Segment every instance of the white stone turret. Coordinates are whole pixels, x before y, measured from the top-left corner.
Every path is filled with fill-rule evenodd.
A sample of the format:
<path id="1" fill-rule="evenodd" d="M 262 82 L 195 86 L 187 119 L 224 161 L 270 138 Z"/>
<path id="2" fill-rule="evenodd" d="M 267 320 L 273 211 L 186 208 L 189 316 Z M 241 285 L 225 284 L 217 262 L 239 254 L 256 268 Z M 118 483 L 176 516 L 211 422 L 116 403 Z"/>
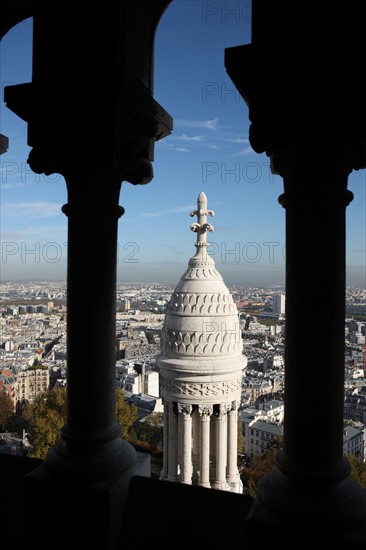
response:
<path id="1" fill-rule="evenodd" d="M 200 484 L 204 486 L 241 492 L 241 485 L 237 467 L 237 412 L 240 401 L 242 372 L 247 361 L 242 353 L 242 341 L 237 308 L 231 295 L 208 252 L 207 232 L 214 229 L 207 221 L 207 215 L 215 216 L 213 211 L 207 209 L 207 197 L 202 191 L 198 198 L 198 209 L 190 214 L 199 219 L 191 225 L 191 230 L 197 233 L 196 254 L 189 260 L 188 267 L 177 285 L 167 306 L 161 341 L 161 352 L 157 360 L 161 370 L 162 393 L 164 400 L 164 462 L 162 479 Z"/>

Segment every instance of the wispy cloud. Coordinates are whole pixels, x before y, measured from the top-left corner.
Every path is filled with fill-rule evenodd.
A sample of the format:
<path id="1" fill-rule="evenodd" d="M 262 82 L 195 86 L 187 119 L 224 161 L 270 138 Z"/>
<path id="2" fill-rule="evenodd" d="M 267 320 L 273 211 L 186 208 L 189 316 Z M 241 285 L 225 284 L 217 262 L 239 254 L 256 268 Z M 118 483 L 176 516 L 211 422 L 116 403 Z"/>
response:
<path id="1" fill-rule="evenodd" d="M 29 182 L 23 181 L 18 181 L 15 183 L 2 183 L 0 184 L 0 188 L 1 190 L 5 190 L 19 188 L 24 187 L 24 186 L 29 184 Z"/>
<path id="2" fill-rule="evenodd" d="M 240 150 L 241 151 L 236 152 L 233 156 L 240 156 L 249 154 L 254 153 L 254 151 L 251 146 L 249 146 L 245 148 Z"/>
<path id="3" fill-rule="evenodd" d="M 141 213 L 141 216 L 151 218 L 156 217 L 160 217 L 164 215 L 166 215 L 183 212 L 189 212 L 195 210 L 196 206 L 197 205 L 192 204 L 159 211 Z"/>
<path id="4" fill-rule="evenodd" d="M 171 142 L 162 140 L 156 144 L 160 147 L 167 147 L 171 148 L 168 150 L 173 151 L 177 151 L 183 153 L 187 153 L 191 150 L 185 147 L 178 147 L 172 143 Z M 169 139 L 174 139 L 172 138 L 166 138 Z M 197 142 L 192 142 L 195 143 Z"/>
<path id="5" fill-rule="evenodd" d="M 1 235 L 1 240 L 4 242 L 10 240 L 16 240 L 20 239 L 24 240 L 35 239 L 41 240 L 46 239 L 50 239 L 50 235 L 55 236 L 53 235 L 60 234 L 65 235 L 65 239 L 67 236 L 67 224 L 63 225 L 48 226 L 36 227 L 32 226 L 22 229 L 4 232 Z"/>
<path id="6" fill-rule="evenodd" d="M 215 119 L 203 120 L 193 120 L 175 119 L 174 123 L 176 127 L 202 128 L 212 130 L 217 130 L 218 122 L 218 118 L 213 118 Z"/>
<path id="7" fill-rule="evenodd" d="M 201 142 L 206 140 L 206 138 L 204 136 L 200 135 L 189 136 L 184 133 L 180 136 L 173 136 L 168 139 L 173 140 L 190 141 Z"/>
<path id="8" fill-rule="evenodd" d="M 232 138 L 223 138 L 224 140 L 232 143 L 249 143 L 249 139 L 247 138 L 239 137 L 236 137 Z"/>
<path id="9" fill-rule="evenodd" d="M 62 214 L 61 209 L 61 204 L 53 202 L 41 201 L 36 201 L 32 202 L 23 202 L 5 203 L 2 207 L 2 214 L 6 216 L 18 217 L 22 217 L 27 216 L 31 218 L 37 218 L 54 217 L 58 216 Z"/>
<path id="10" fill-rule="evenodd" d="M 254 152 L 250 146 L 249 139 L 245 136 L 227 129 L 222 125 L 218 125 L 218 118 L 210 120 L 199 121 L 191 120 L 180 120 L 176 121 L 176 126 L 183 126 L 203 130 L 202 133 L 193 133 L 192 135 L 184 132 L 182 134 L 170 136 L 158 143 L 169 148 L 171 151 L 175 151 L 183 153 L 187 153 L 201 148 L 215 151 L 220 150 L 226 150 L 230 157 L 241 156 Z M 243 144 L 247 144 L 247 147 L 243 148 Z M 189 145 L 189 149 L 184 145 Z M 209 130 L 215 130 L 214 132 Z"/>

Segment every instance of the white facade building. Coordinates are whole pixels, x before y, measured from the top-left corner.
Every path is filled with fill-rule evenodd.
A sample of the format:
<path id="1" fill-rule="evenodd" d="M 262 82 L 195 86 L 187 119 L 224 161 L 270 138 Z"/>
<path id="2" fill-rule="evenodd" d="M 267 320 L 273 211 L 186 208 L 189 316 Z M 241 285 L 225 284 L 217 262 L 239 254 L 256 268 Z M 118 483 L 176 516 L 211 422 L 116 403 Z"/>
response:
<path id="1" fill-rule="evenodd" d="M 188 268 L 181 278 L 167 305 L 161 341 L 161 351 L 157 361 L 161 370 L 161 385 L 164 404 L 164 458 L 161 478 L 163 479 L 236 492 L 243 492 L 237 465 L 238 411 L 240 401 L 242 372 L 246 364 L 243 349 L 238 312 L 232 297 L 221 276 L 216 270 L 214 261 L 207 253 L 207 232 L 214 229 L 207 221 L 207 216 L 215 214 L 207 208 L 207 199 L 204 193 L 199 194 L 197 211 L 190 213 L 198 217 L 198 222 L 191 225 L 191 230 L 197 232 L 196 253 L 189 261 Z"/>
<path id="2" fill-rule="evenodd" d="M 276 400 L 271 400 L 266 402 L 258 404 L 258 419 L 264 418 L 268 421 L 274 422 L 280 424 L 282 424 L 284 420 L 284 401 Z"/>
<path id="3" fill-rule="evenodd" d="M 281 293 L 282 294 L 277 294 L 273 296 L 273 312 L 276 314 L 280 315 L 284 315 L 285 313 L 285 294 Z"/>
<path id="4" fill-rule="evenodd" d="M 135 364 L 134 362 L 122 361 L 116 364 L 116 385 L 119 387 L 132 394 L 138 394 L 147 395 L 158 398 L 160 397 L 159 378 L 159 372 L 149 370 L 145 368 L 145 364 Z"/>
<path id="5" fill-rule="evenodd" d="M 159 373 L 155 371 L 147 371 L 144 375 L 144 384 L 143 393 L 151 396 L 158 397 L 160 396 L 159 383 Z"/>
<path id="6" fill-rule="evenodd" d="M 255 419 L 244 423 L 245 429 L 245 452 L 248 457 L 252 458 L 264 452 L 269 445 L 274 443 L 274 441 L 283 435 L 283 425 L 265 420 L 259 420 Z"/>
<path id="7" fill-rule="evenodd" d="M 359 460 L 364 461 L 365 459 L 365 451 L 364 430 L 359 429 L 353 426 L 348 425 L 344 427 L 343 432 L 343 451 L 344 455 L 355 455 Z"/>
<path id="8" fill-rule="evenodd" d="M 40 368 L 38 369 L 34 369 L 20 370 L 17 375 L 17 382 L 15 388 L 15 406 L 20 406 L 28 401 L 31 402 L 41 393 L 46 392 L 49 388 L 49 368 Z"/>

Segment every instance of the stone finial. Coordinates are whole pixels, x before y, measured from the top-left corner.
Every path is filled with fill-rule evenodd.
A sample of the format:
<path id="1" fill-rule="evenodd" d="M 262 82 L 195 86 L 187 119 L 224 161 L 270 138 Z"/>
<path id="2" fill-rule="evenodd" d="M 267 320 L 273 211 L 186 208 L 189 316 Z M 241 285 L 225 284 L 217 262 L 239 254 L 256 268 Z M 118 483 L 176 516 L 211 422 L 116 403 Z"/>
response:
<path id="1" fill-rule="evenodd" d="M 191 224 L 190 228 L 192 231 L 197 233 L 197 241 L 195 245 L 198 252 L 200 247 L 206 247 L 210 244 L 207 241 L 207 231 L 213 231 L 214 227 L 209 223 L 207 221 L 207 216 L 209 215 L 213 217 L 215 215 L 214 211 L 207 209 L 207 198 L 204 192 L 201 192 L 198 197 L 197 202 L 197 210 L 190 213 L 190 217 L 197 216 L 197 222 Z"/>

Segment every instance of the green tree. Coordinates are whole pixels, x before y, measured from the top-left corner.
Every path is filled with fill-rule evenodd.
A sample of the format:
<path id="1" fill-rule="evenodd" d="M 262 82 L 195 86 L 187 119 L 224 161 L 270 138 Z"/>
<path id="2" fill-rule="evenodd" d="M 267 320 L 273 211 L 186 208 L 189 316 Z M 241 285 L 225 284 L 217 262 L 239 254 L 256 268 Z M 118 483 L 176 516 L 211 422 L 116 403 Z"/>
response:
<path id="1" fill-rule="evenodd" d="M 362 461 L 354 455 L 348 455 L 347 457 L 351 467 L 351 472 L 350 477 L 356 481 L 364 488 L 366 488 L 366 463 Z"/>
<path id="2" fill-rule="evenodd" d="M 283 438 L 278 438 L 260 455 L 252 459 L 250 466 L 245 468 L 242 473 L 242 480 L 245 494 L 255 497 L 258 483 L 264 475 L 276 467 L 276 458 L 278 451 L 282 448 Z M 366 488 L 366 463 L 353 455 L 347 455 L 351 468 L 350 477 L 360 484 L 364 488 Z"/>
<path id="3" fill-rule="evenodd" d="M 241 458 L 239 459 L 245 451 L 245 438 L 243 432 L 243 424 L 240 420 L 237 425 L 237 446 L 238 462 L 241 463 Z"/>
<path id="4" fill-rule="evenodd" d="M 149 442 L 149 449 L 151 453 L 156 453 L 160 451 L 163 439 L 163 419 L 161 413 L 152 413 L 145 417 L 144 420 L 139 423 L 138 430 L 138 436 L 141 441 Z"/>
<path id="5" fill-rule="evenodd" d="M 29 434 L 29 441 L 32 447 L 32 451 L 28 455 L 35 458 L 44 458 L 49 448 L 57 442 L 60 436 L 60 431 L 65 422 L 66 414 L 66 388 L 60 387 L 45 392 L 37 396 L 33 402 L 26 404 L 23 413 L 23 417 L 27 423 L 27 430 Z"/>
<path id="6" fill-rule="evenodd" d="M 14 419 L 14 414 L 13 403 L 10 397 L 6 391 L 2 390 L 0 393 L 0 431 L 5 431 L 11 427 Z"/>
<path id="7" fill-rule="evenodd" d="M 37 396 L 33 402 L 26 404 L 23 413 L 23 418 L 26 422 L 26 428 L 29 434 L 29 439 L 32 449 L 28 456 L 43 459 L 50 447 L 54 445 L 60 439 L 60 431 L 65 423 L 66 417 L 66 401 L 67 397 L 66 388 L 62 387 L 49 390 Z M 138 417 L 136 406 L 130 406 L 125 400 L 123 391 L 117 388 L 116 393 L 116 411 L 117 421 L 121 423 L 122 427 L 122 437 L 125 439 L 131 427 Z"/>
<path id="8" fill-rule="evenodd" d="M 117 420 L 121 425 L 122 429 L 121 436 L 122 438 L 126 439 L 133 425 L 138 418 L 138 408 L 134 405 L 129 405 L 126 400 L 123 390 L 117 387 L 116 394 L 116 414 Z"/>
<path id="9" fill-rule="evenodd" d="M 269 444 L 269 445 L 261 454 L 251 459 L 250 466 L 245 467 L 242 472 L 242 477 L 244 493 L 255 498 L 258 483 L 264 475 L 276 467 L 276 459 L 278 452 L 282 447 L 283 443 L 283 437 L 279 437 Z"/>

